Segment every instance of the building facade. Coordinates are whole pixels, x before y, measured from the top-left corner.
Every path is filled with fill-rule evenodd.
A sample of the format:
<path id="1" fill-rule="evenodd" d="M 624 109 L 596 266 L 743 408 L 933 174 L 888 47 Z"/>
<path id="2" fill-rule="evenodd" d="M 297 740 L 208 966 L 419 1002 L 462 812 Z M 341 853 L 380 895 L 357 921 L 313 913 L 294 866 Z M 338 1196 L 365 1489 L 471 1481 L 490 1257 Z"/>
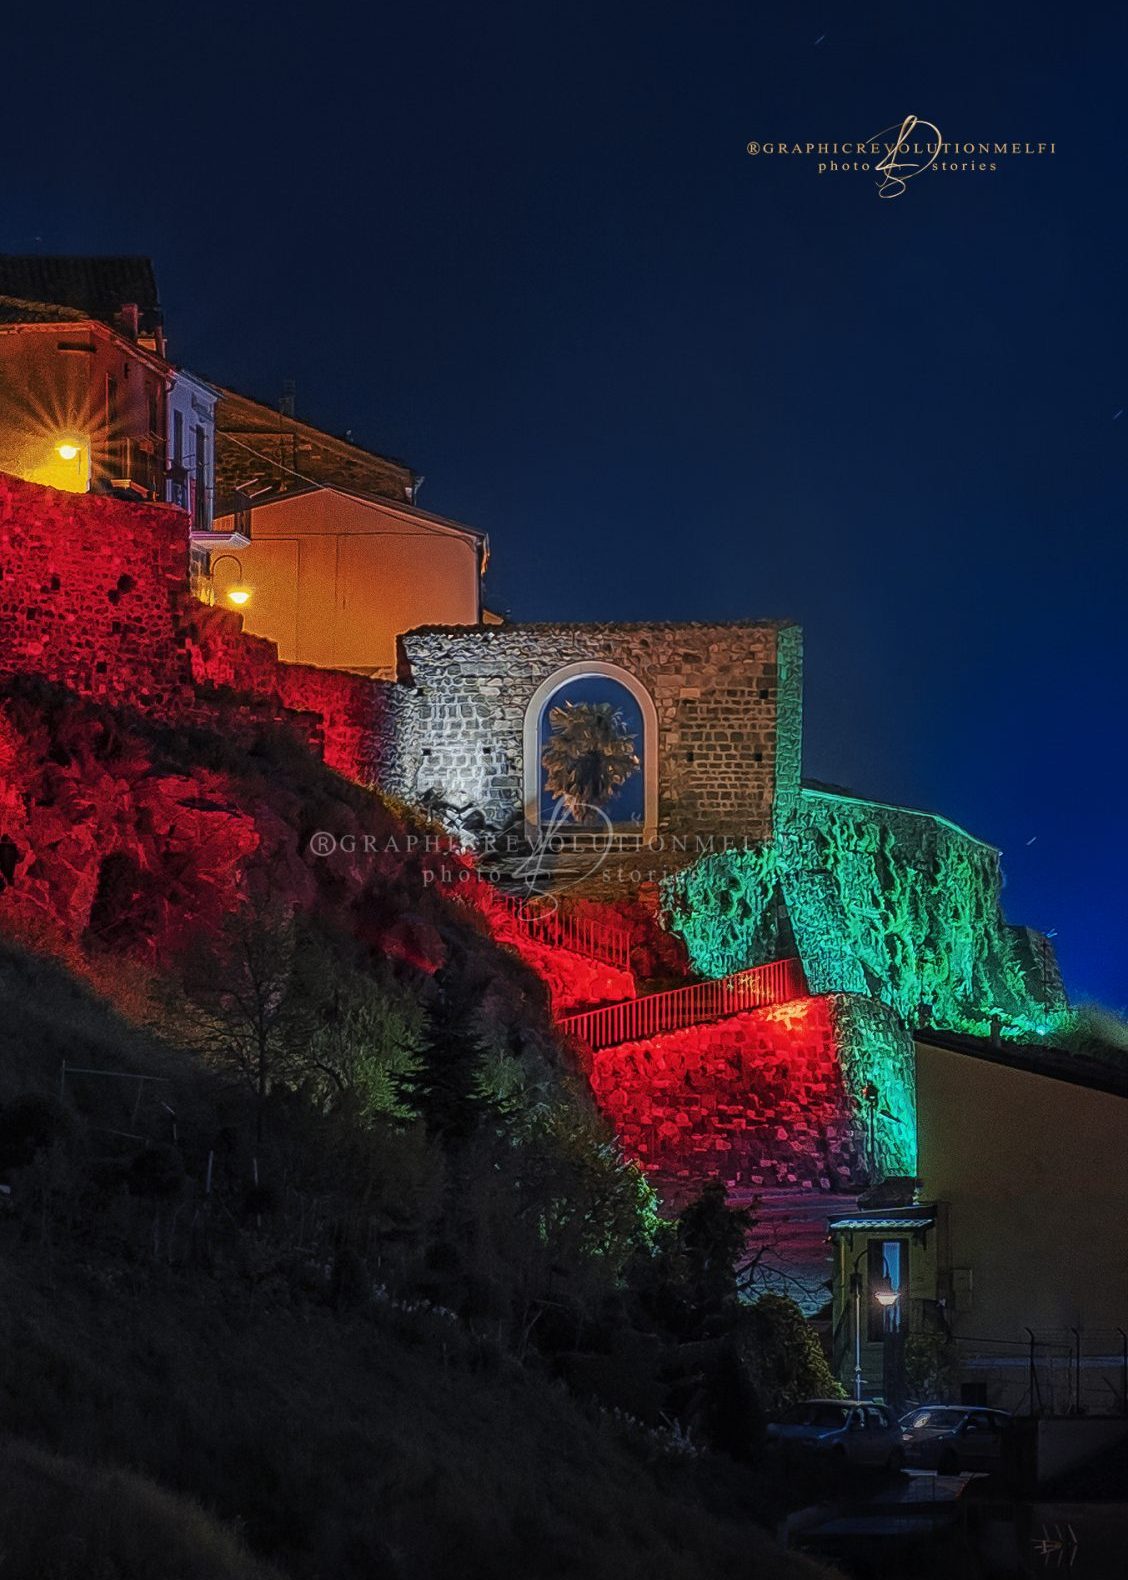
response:
<path id="1" fill-rule="evenodd" d="M 1121 1070 L 1051 1049 L 997 1046 L 980 1039 L 934 1032 L 918 1036 L 916 1047 L 918 1179 L 884 1186 L 885 1200 L 833 1217 L 835 1362 L 842 1382 L 851 1386 L 854 1372 L 856 1275 L 861 1276 L 862 1364 L 864 1390 L 901 1400 L 944 1399 L 1036 1413 L 1116 1413 L 1128 1400 L 1125 1349 L 1128 1326 L 1128 1183 L 1122 1163 L 1128 1143 L 1128 1079 Z M 881 1277 L 891 1279 L 900 1297 L 893 1308 L 878 1307 L 872 1293 Z"/>
<path id="2" fill-rule="evenodd" d="M 231 603 L 233 587 L 248 632 L 274 641 L 283 660 L 394 679 L 398 671 L 397 639 L 403 632 L 429 621 L 475 626 L 482 618 L 481 583 L 489 551 L 485 533 L 419 509 L 415 499 L 420 479 L 405 464 L 374 454 L 295 419 L 289 410 L 273 409 L 225 390 L 218 404 L 216 437 L 218 510 L 210 533 L 193 534 L 197 549 L 219 548 L 207 562 L 206 596 Z"/>

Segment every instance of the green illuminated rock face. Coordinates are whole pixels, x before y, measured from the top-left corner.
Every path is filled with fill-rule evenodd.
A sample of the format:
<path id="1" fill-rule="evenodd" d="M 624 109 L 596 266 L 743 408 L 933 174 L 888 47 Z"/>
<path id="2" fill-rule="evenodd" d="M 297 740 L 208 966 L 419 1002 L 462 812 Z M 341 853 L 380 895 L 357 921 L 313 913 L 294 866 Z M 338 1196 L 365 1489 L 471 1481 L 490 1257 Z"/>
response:
<path id="1" fill-rule="evenodd" d="M 999 853 L 942 818 L 803 787 L 778 825 L 774 841 L 707 857 L 665 881 L 663 898 L 668 926 L 683 937 L 695 969 L 712 977 L 794 952 L 802 960 L 811 993 L 850 993 L 882 1001 L 911 1026 L 930 1019 L 932 1025 L 984 1035 L 997 1015 L 1006 1034 L 1027 1036 L 1049 1024 L 1066 1006 L 1050 947 L 1026 930 L 1008 926 L 1001 911 Z"/>

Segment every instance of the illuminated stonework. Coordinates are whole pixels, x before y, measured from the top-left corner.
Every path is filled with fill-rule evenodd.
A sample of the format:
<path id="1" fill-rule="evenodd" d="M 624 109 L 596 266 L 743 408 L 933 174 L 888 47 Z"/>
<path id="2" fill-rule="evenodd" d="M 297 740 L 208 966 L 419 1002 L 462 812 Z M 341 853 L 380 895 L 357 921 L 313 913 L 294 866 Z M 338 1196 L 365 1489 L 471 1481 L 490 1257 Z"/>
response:
<path id="1" fill-rule="evenodd" d="M 707 857 L 664 883 L 664 900 L 670 927 L 684 939 L 695 969 L 713 977 L 789 953 L 798 953 L 812 991 L 864 995 L 888 1005 L 911 1026 L 922 1022 L 985 1035 L 996 1016 L 1004 1031 L 1027 1035 L 1066 1008 L 1049 945 L 1042 950 L 1040 974 L 1029 932 L 1007 925 L 1000 906 L 999 853 L 941 817 L 803 787 L 791 817 L 780 823 L 773 841 Z"/>
<path id="2" fill-rule="evenodd" d="M 592 1055 L 590 1077 L 597 1099 L 613 1121 L 626 1149 L 648 1168 L 667 1177 L 691 1179 L 719 1178 L 734 1186 L 799 1188 L 824 1191 L 850 1189 L 879 1177 L 914 1174 L 917 1164 L 913 1043 L 896 1016 L 879 1003 L 845 994 L 801 999 L 633 1043 L 606 1048 Z"/>

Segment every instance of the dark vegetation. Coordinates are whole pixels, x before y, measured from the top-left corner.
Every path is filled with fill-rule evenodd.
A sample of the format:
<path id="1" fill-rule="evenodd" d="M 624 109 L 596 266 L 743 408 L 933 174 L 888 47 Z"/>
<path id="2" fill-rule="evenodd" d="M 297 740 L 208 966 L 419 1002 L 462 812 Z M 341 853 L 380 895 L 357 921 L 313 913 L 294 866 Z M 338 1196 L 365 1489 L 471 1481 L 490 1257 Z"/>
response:
<path id="1" fill-rule="evenodd" d="M 284 734 L 266 734 L 250 752 L 213 738 L 111 726 L 95 708 L 23 692 L 16 713 L 46 768 L 25 780 L 30 792 L 65 795 L 70 825 L 85 816 L 77 785 L 135 784 L 98 837 L 119 839 L 135 802 L 148 808 L 122 851 L 103 850 L 92 913 L 98 926 L 70 944 L 70 960 L 103 996 L 39 953 L 0 943 L 0 1261 L 0 1416 L 20 1517 L 3 1552 L 4 1575 L 258 1575 L 260 1561 L 291 1577 L 503 1576 L 694 1577 L 807 1572 L 766 1537 L 791 1496 L 762 1455 L 762 1422 L 781 1402 L 832 1387 L 818 1347 L 790 1302 L 738 1303 L 735 1271 L 751 1228 L 709 1189 L 671 1224 L 594 1109 L 581 1070 L 553 1035 L 540 982 L 469 913 L 435 894 L 420 862 L 398 856 L 361 866 L 311 862 L 304 850 L 312 829 L 402 831 L 401 814 L 328 774 Z M 176 818 L 221 815 L 243 854 L 233 868 L 185 844 L 173 873 L 162 822 L 173 784 Z M 45 904 L 61 885 L 46 844 L 36 870 Z M 132 1520 L 100 1513 L 111 1493 Z M 220 888 L 238 868 L 235 904 Z M 30 813 L 15 842 L 37 837 Z"/>
<path id="2" fill-rule="evenodd" d="M 523 1142 L 500 1116 L 517 1101 L 498 1086 L 463 1103 L 482 1118 L 458 1144 L 429 1135 L 423 1121 L 379 1117 L 350 1096 L 345 1115 L 286 1088 L 266 1103 L 263 1149 L 255 1153 L 255 1094 L 123 1023 L 59 968 L 7 946 L 0 953 L 0 1162 L 13 1194 L 0 1228 L 5 1297 L 0 1309 L 0 1409 L 19 1520 L 4 1541 L 8 1574 L 259 1575 L 258 1559 L 291 1576 L 509 1575 L 710 1576 L 803 1572 L 772 1548 L 760 1525 L 773 1522 L 782 1490 L 755 1472 L 760 1399 L 739 1356 L 753 1338 L 732 1301 L 730 1220 L 720 1200 L 707 1198 L 662 1232 L 644 1191 L 587 1111 L 558 1097 Z M 136 1082 L 72 1075 L 58 1098 L 61 1057 L 73 1066 L 160 1075 L 137 1106 Z M 774 1330 L 761 1359 L 773 1375 L 783 1352 Z M 378 1103 L 396 1113 L 403 1099 L 377 1080 Z M 51 1554 L 52 1569 L 25 1556 Z"/>

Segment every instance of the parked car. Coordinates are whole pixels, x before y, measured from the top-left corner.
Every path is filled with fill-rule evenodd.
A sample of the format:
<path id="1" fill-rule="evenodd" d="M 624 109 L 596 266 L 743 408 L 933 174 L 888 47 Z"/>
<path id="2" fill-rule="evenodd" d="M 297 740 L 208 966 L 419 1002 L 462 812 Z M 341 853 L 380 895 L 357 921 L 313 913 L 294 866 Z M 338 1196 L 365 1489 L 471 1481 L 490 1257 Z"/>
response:
<path id="1" fill-rule="evenodd" d="M 1012 1417 L 1005 1411 L 946 1405 L 924 1405 L 907 1414 L 901 1421 L 906 1463 L 916 1468 L 932 1469 L 943 1475 L 954 1475 L 964 1471 L 986 1471 L 996 1468 L 1001 1458 L 1005 1433 Z"/>
<path id="2" fill-rule="evenodd" d="M 785 1447 L 821 1452 L 860 1465 L 899 1470 L 905 1464 L 902 1430 L 889 1408 L 879 1404 L 829 1399 L 816 1399 L 793 1406 L 767 1428 L 768 1438 Z"/>

